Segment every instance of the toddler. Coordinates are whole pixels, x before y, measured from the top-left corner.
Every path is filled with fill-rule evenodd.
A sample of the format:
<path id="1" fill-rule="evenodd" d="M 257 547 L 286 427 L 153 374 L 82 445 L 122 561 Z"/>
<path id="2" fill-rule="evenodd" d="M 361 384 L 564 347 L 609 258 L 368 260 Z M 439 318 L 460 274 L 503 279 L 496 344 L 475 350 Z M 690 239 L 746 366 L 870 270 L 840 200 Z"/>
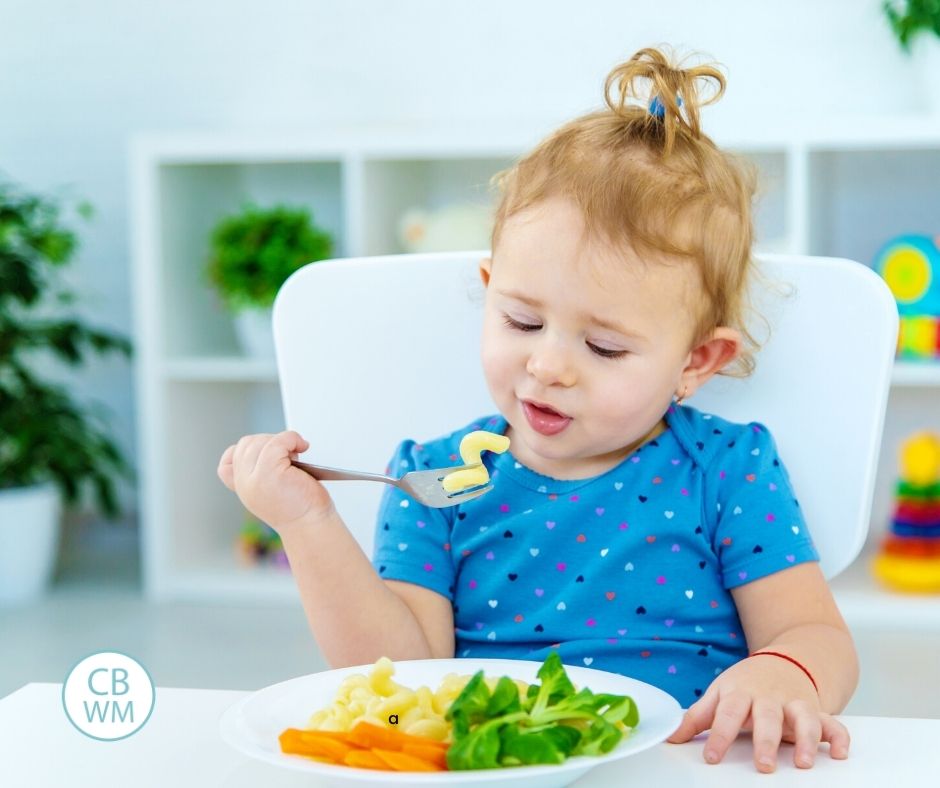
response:
<path id="1" fill-rule="evenodd" d="M 252 512 L 279 532 L 296 578 L 311 628 L 331 666 L 371 663 L 384 654 L 394 659 L 488 657 L 542 660 L 555 648 L 565 663 L 623 673 L 672 693 L 689 710 L 669 741 L 683 742 L 710 728 L 703 756 L 717 763 L 741 730 L 752 730 L 755 766 L 772 772 L 781 740 L 793 742 L 795 764 L 810 767 L 822 740 L 833 758 L 847 758 L 849 733 L 834 717 L 849 701 L 859 673 L 853 643 L 819 568 L 818 557 L 772 436 L 761 423 L 735 424 L 685 403 L 713 374 L 749 374 L 756 344 L 745 328 L 745 298 L 751 274 L 753 174 L 700 131 L 699 108 L 724 92 L 724 75 L 709 65 L 681 69 L 657 49 L 644 49 L 610 73 L 605 88 L 606 109 L 578 118 L 558 130 L 497 179 L 500 189 L 490 254 L 479 266 L 486 293 L 481 353 L 483 372 L 499 414 L 483 416 L 442 438 L 399 444 L 387 471 L 392 474 L 457 464 L 460 438 L 478 428 L 510 437 L 509 452 L 482 455 L 496 488 L 485 496 L 448 509 L 427 509 L 390 486 L 382 497 L 371 563 L 347 530 L 324 487 L 289 463 L 310 445 L 297 433 L 246 436 L 223 453 L 218 474 Z M 712 99 L 701 102 L 698 91 L 702 79 L 718 85 Z"/>

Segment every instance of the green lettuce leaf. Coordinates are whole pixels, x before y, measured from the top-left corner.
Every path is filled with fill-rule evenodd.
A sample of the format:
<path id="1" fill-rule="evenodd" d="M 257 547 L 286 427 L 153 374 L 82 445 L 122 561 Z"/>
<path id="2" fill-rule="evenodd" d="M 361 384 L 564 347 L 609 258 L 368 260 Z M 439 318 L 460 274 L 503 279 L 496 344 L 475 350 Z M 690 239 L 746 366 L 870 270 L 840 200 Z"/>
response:
<path id="1" fill-rule="evenodd" d="M 541 683 L 529 685 L 524 701 L 520 699 L 517 684 L 508 677 L 501 677 L 491 693 L 481 670 L 474 675 L 448 709 L 445 717 L 453 723 L 454 741 L 447 753 L 448 766 L 452 771 L 538 764 L 557 764 L 574 755 L 598 756 L 609 752 L 623 739 L 624 727 L 631 729 L 639 725 L 639 713 L 632 698 L 608 693 L 595 694 L 588 688 L 576 690 L 565 670 L 558 652 L 551 651 L 536 674 Z"/>

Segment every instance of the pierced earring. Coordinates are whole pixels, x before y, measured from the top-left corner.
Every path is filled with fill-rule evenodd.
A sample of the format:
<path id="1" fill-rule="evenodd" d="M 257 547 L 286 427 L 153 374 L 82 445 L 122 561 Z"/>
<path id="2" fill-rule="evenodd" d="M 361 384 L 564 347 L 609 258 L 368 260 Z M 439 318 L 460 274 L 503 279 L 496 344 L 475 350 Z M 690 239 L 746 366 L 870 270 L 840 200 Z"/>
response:
<path id="1" fill-rule="evenodd" d="M 681 406 L 683 402 L 687 395 L 688 387 L 684 385 L 682 394 L 678 397 L 676 401 L 676 405 Z"/>

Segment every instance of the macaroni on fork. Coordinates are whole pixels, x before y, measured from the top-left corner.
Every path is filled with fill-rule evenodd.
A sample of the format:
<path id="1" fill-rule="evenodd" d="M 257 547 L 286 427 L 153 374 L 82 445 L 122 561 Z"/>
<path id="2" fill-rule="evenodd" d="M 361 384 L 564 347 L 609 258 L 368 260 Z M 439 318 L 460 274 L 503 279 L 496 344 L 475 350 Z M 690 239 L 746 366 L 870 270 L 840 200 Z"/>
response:
<path id="1" fill-rule="evenodd" d="M 443 478 L 442 485 L 447 492 L 455 492 L 471 487 L 485 485 L 489 480 L 489 474 L 485 466 L 481 462 L 481 454 L 485 450 L 501 453 L 509 449 L 510 441 L 507 436 L 483 430 L 476 430 L 465 435 L 461 441 L 459 450 L 465 465 L 471 465 L 480 463 L 479 467 L 465 470 L 456 471 Z"/>

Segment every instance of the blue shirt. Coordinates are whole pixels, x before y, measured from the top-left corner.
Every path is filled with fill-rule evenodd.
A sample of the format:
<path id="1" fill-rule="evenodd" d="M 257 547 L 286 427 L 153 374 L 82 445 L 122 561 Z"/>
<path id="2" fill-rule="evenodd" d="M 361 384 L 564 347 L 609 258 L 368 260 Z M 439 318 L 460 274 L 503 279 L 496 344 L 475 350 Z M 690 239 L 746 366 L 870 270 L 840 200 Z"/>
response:
<path id="1" fill-rule="evenodd" d="M 716 675 L 749 653 L 730 589 L 818 556 L 771 434 L 761 423 L 737 424 L 685 405 L 671 407 L 665 415 L 668 428 L 603 475 L 577 480 L 556 480 L 521 465 L 510 452 L 482 454 L 495 489 L 463 505 L 442 509 L 425 508 L 396 488 L 387 488 L 378 513 L 373 564 L 382 578 L 409 582 L 433 590 L 453 602 L 456 657 L 542 659 L 557 648 L 564 663 L 620 673 L 657 686 L 688 707 L 702 695 Z M 486 416 L 444 437 L 420 444 L 405 439 L 396 450 L 387 472 L 397 477 L 409 471 L 460 464 L 459 444 L 464 434 L 482 428 L 502 435 L 508 426 L 502 415 Z"/>

